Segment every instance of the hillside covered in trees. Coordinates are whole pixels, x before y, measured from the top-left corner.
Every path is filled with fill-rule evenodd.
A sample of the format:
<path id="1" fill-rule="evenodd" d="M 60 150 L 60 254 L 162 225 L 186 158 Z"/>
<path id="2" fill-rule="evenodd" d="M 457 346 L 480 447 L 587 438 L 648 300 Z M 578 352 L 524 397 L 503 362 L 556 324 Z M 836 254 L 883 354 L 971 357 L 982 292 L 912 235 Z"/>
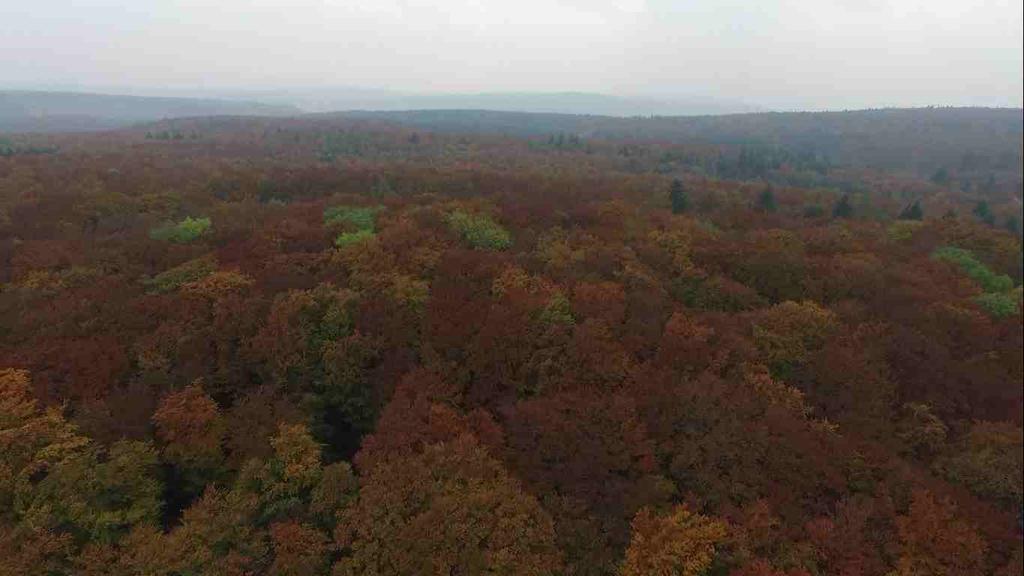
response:
<path id="1" fill-rule="evenodd" d="M 924 110 L 861 112 L 826 117 L 836 130 L 786 115 L 724 117 L 714 129 L 705 120 L 603 119 L 457 112 L 290 118 L 195 118 L 105 133 L 9 136 L 0 143 L 0 575 L 659 575 L 802 576 L 1019 575 L 1024 567 L 1021 533 L 1024 367 L 1021 303 L 1021 113 L 1017 111 Z"/>
<path id="2" fill-rule="evenodd" d="M 420 110 L 341 113 L 341 117 L 388 120 L 432 130 L 459 132 L 502 133 L 519 136 L 536 136 L 558 132 L 596 138 L 738 146 L 763 155 L 768 165 L 797 160 L 819 164 L 873 168 L 930 175 L 941 169 L 969 174 L 984 171 L 1020 175 L 1021 137 L 1024 120 L 1020 109 L 954 108 L 924 108 L 821 112 L 760 113 L 724 115 L 617 118 L 613 117 L 561 114 L 535 114 L 481 110 Z"/>

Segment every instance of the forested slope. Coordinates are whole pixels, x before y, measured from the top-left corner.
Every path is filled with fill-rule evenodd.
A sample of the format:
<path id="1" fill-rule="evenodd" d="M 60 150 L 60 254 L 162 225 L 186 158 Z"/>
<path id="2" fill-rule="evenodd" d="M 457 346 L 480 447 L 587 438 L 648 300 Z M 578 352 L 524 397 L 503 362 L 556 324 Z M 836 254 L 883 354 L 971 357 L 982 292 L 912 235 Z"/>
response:
<path id="1" fill-rule="evenodd" d="M 823 112 L 758 113 L 706 116 L 670 116 L 619 118 L 599 116 L 497 112 L 482 110 L 426 110 L 343 113 L 344 117 L 392 120 L 427 129 L 463 132 L 503 133 L 521 136 L 547 135 L 556 132 L 599 138 L 741 146 L 767 150 L 779 149 L 795 156 L 808 156 L 842 166 L 898 170 L 929 175 L 940 169 L 970 171 L 1020 172 L 1023 116 L 1020 109 L 962 108 L 921 108 Z"/>

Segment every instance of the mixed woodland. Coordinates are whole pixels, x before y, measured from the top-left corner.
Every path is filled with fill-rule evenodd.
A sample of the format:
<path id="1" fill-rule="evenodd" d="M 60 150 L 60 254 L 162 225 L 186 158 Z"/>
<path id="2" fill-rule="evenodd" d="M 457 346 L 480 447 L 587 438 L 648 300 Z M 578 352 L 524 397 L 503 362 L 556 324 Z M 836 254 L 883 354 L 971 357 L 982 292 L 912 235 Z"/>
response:
<path id="1" fill-rule="evenodd" d="M 514 132 L 484 121 L 488 114 L 451 112 L 387 117 L 195 118 L 101 133 L 4 136 L 0 141 L 0 575 L 211 575 L 892 576 L 1022 574 L 1024 346 L 1021 311 L 1021 112 L 937 109 L 791 118 L 793 129 L 779 137 L 785 115 L 675 122 L 729 137 L 692 136 L 654 118 L 613 121 L 652 129 L 620 133 L 594 128 L 596 120 L 530 116 Z"/>

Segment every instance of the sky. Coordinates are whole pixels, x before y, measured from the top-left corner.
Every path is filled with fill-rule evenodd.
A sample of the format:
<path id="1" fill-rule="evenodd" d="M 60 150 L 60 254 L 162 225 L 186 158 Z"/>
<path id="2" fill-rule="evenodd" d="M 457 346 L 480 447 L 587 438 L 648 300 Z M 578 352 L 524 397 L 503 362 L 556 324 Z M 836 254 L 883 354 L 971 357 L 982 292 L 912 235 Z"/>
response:
<path id="1" fill-rule="evenodd" d="M 1020 0 L 203 0 L 0 0 L 0 88 L 115 90 L 157 93 L 212 93 L 216 91 L 355 87 L 423 93 L 533 92 L 593 92 L 623 96 L 669 98 L 688 96 L 728 99 L 767 109 L 805 110 L 941 105 L 1022 106 L 1024 22 Z"/>

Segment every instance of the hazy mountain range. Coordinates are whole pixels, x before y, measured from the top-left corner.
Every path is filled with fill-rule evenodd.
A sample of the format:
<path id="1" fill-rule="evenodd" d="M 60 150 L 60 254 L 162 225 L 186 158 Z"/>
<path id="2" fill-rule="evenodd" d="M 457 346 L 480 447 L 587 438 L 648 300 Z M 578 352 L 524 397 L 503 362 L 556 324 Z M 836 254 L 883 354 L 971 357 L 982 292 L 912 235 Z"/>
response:
<path id="1" fill-rule="evenodd" d="M 649 98 L 630 98 L 582 92 L 541 93 L 420 94 L 358 88 L 221 92 L 205 94 L 200 97 L 139 94 L 106 94 L 63 91 L 0 91 L 0 132 L 50 132 L 112 129 L 140 122 L 196 116 L 291 116 L 309 113 L 362 110 L 369 111 L 433 110 L 484 110 L 516 112 L 575 114 L 626 117 L 637 116 L 681 116 L 722 114 L 757 111 L 744 104 L 697 97 Z"/>
<path id="2" fill-rule="evenodd" d="M 575 114 L 616 116 L 675 115 L 709 115 L 761 111 L 755 107 L 739 102 L 689 95 L 654 97 L 628 97 L 586 92 L 506 92 L 429 94 L 360 88 L 324 89 L 320 88 L 271 91 L 253 91 L 219 94 L 226 97 L 297 106 L 307 112 L 323 112 L 357 110 L 394 111 L 403 110 L 489 110 L 496 111 Z"/>
<path id="3" fill-rule="evenodd" d="M 117 128 L 136 123 L 171 118 L 198 116 L 227 115 L 279 116 L 300 114 L 301 110 L 293 106 L 245 101 L 201 98 L 149 97 L 63 92 L 23 91 L 0 91 L 0 131 L 13 132 L 47 132 L 99 130 Z"/>
<path id="4" fill-rule="evenodd" d="M 922 174 L 942 166 L 975 165 L 974 157 L 989 158 L 986 170 L 1018 174 L 1023 121 L 1020 108 L 939 108 L 889 109 L 831 112 L 752 113 L 742 105 L 700 100 L 642 100 L 588 93 L 513 93 L 420 95 L 368 89 L 298 90 L 290 91 L 219 93 L 201 98 L 32 91 L 0 91 L 0 132 L 57 132 L 103 130 L 156 121 L 219 116 L 304 117 L 308 120 L 373 120 L 406 125 L 429 131 L 504 134 L 525 137 L 562 133 L 601 139 L 618 139 L 781 148 L 796 154 L 820 156 L 842 164 L 858 164 L 884 168 L 913 166 Z"/>

